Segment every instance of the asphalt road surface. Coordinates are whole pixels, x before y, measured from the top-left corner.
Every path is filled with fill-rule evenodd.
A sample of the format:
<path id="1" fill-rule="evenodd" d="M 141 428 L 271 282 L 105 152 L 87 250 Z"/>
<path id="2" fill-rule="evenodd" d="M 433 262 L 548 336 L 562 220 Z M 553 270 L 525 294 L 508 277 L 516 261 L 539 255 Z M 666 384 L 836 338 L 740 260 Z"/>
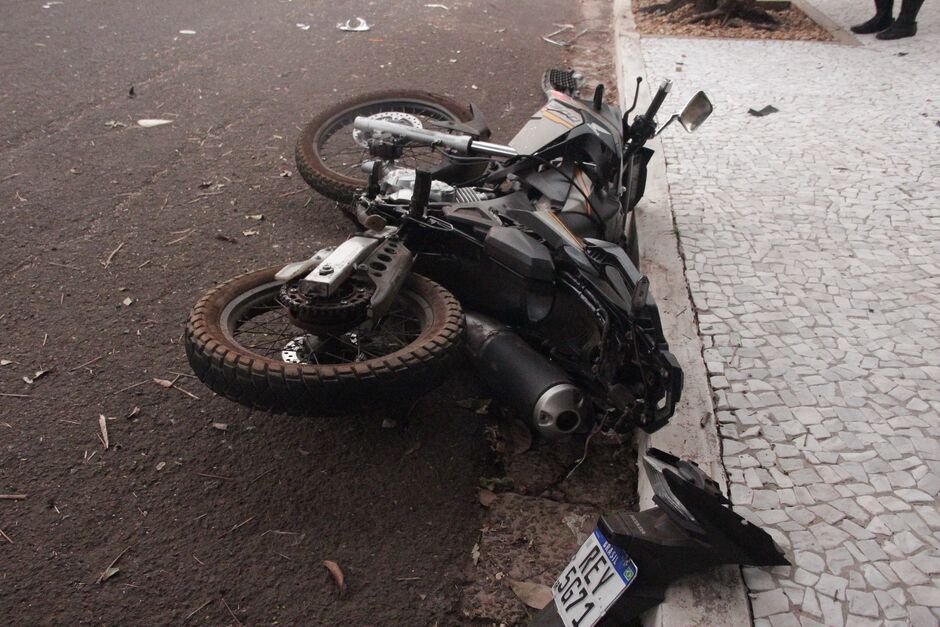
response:
<path id="1" fill-rule="evenodd" d="M 26 494 L 26 499 L 0 501 L 0 614 L 15 624 L 222 624 L 463 625 L 456 604 L 482 516 L 475 491 L 488 454 L 480 417 L 455 407 L 454 400 L 480 393 L 468 371 L 416 405 L 408 424 L 382 429 L 382 414 L 320 420 L 271 417 L 217 398 L 190 376 L 181 341 L 183 323 L 198 295 L 235 274 L 299 259 L 346 236 L 348 227 L 331 203 L 308 192 L 293 165 L 293 145 L 301 125 L 318 110 L 349 94 L 393 87 L 421 88 L 476 102 L 488 114 L 496 141 L 504 141 L 540 103 L 539 79 L 543 68 L 563 64 L 563 51 L 540 40 L 555 22 L 577 21 L 577 4 L 557 0 L 443 0 L 448 9 L 427 7 L 423 0 L 394 2 L 270 0 L 138 1 L 96 0 L 1 0 L 0 5 L 0 267 L 0 494 Z M 321 560 L 335 560 L 345 572 L 348 591 L 341 599 Z M 366 33 L 340 33 L 335 24 L 360 15 L 375 26 Z M 171 118 L 173 124 L 140 129 L 141 118 Z M 118 572 L 99 584 L 97 579 L 114 559 Z M 110 448 L 102 444 L 99 415 L 105 415 Z M 170 389 L 152 379 L 177 380 Z"/>

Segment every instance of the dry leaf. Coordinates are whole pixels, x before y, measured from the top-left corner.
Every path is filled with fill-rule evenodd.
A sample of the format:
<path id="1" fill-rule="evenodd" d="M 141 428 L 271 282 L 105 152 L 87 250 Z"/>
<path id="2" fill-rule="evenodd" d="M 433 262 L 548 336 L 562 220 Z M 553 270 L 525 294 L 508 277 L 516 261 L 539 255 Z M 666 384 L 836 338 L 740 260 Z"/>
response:
<path id="1" fill-rule="evenodd" d="M 509 584 L 515 594 L 524 604 L 533 609 L 542 610 L 552 601 L 553 597 L 551 590 L 548 586 L 536 583 L 509 579 Z"/>
<path id="2" fill-rule="evenodd" d="M 168 388 L 169 388 L 173 386 L 173 382 L 165 379 L 155 378 L 153 378 L 153 382 L 163 387 Z"/>
<path id="3" fill-rule="evenodd" d="M 36 371 L 32 377 L 24 376 L 22 377 L 23 381 L 27 383 L 27 384 L 31 384 L 45 375 L 52 371 L 51 369 L 49 370 L 40 370 Z"/>
<path id="4" fill-rule="evenodd" d="M 346 587 L 344 574 L 341 568 L 336 562 L 329 560 L 323 560 L 322 563 L 328 570 L 332 576 L 339 590 L 339 596 L 343 597 L 346 591 Z"/>
<path id="5" fill-rule="evenodd" d="M 256 229 L 249 229 L 243 231 L 243 235 L 247 237 L 259 235 L 259 231 Z"/>
<path id="6" fill-rule="evenodd" d="M 482 506 L 488 508 L 496 501 L 497 495 L 493 491 L 483 488 L 479 489 L 479 500 Z"/>
<path id="7" fill-rule="evenodd" d="M 100 429 L 102 442 L 106 450 L 109 449 L 109 441 L 105 415 L 101 414 L 99 416 L 99 427 Z"/>
<path id="8" fill-rule="evenodd" d="M 520 454 L 524 453 L 530 449 L 532 445 L 532 433 L 528 426 L 520 420 L 516 419 L 511 421 L 509 427 L 509 438 L 512 444 L 513 450 L 513 454 Z"/>
<path id="9" fill-rule="evenodd" d="M 211 425 L 213 428 L 222 431 L 227 431 L 228 427 L 229 426 L 225 423 L 217 422 L 213 422 Z"/>
<path id="10" fill-rule="evenodd" d="M 100 578 L 99 583 L 105 582 L 106 581 L 115 575 L 119 573 L 119 568 L 112 566 L 110 566 L 103 572 Z"/>
<path id="11" fill-rule="evenodd" d="M 247 215 L 246 218 L 258 221 L 263 221 L 264 219 L 264 215 L 262 214 L 250 214 L 252 215 Z"/>
<path id="12" fill-rule="evenodd" d="M 476 566 L 480 560 L 481 554 L 479 543 L 475 543 L 471 551 L 471 556 L 474 566 Z"/>
<path id="13" fill-rule="evenodd" d="M 140 413 L 140 409 L 139 406 L 134 406 L 134 408 L 125 416 L 126 420 L 134 417 Z"/>
<path id="14" fill-rule="evenodd" d="M 12 363 L 14 363 L 10 360 L 6 359 L 0 359 L 0 366 L 6 366 Z"/>

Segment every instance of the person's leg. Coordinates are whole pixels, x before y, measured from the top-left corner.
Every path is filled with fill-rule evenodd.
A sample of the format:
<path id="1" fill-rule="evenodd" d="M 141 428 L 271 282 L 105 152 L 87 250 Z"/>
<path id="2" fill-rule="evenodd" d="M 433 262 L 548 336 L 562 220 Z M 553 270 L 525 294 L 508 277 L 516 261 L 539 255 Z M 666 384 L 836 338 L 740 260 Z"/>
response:
<path id="1" fill-rule="evenodd" d="M 867 34 L 876 33 L 889 27 L 893 23 L 892 16 L 893 0 L 875 0 L 875 5 L 876 11 L 875 16 L 865 22 L 851 27 L 852 31 L 858 34 Z"/>
<path id="2" fill-rule="evenodd" d="M 914 36 L 917 31 L 916 17 L 923 3 L 923 0 L 902 0 L 901 10 L 896 21 L 889 27 L 876 35 L 877 39 L 888 40 L 897 39 Z"/>

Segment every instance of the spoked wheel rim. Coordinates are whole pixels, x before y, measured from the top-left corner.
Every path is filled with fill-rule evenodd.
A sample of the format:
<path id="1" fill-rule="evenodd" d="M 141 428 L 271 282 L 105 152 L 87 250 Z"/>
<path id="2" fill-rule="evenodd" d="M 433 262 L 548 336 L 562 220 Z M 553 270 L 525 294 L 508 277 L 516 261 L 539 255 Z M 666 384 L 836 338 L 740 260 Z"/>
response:
<path id="1" fill-rule="evenodd" d="M 322 125 L 313 139 L 313 149 L 319 160 L 329 171 L 347 179 L 365 180 L 366 174 L 362 171 L 361 164 L 374 158 L 354 131 L 353 123 L 357 116 L 373 117 L 412 126 L 417 122 L 421 127 L 439 132 L 450 133 L 447 129 L 436 127 L 433 122 L 460 122 L 459 117 L 444 107 L 433 103 L 402 99 L 398 100 L 382 100 L 362 104 L 339 113 Z M 411 169 L 427 169 L 438 165 L 442 159 L 442 153 L 429 146 L 420 146 L 409 144 L 404 147 L 402 156 L 395 161 L 401 167 Z M 395 119 L 395 113 L 401 114 L 400 119 Z"/>
<path id="2" fill-rule="evenodd" d="M 403 288 L 385 316 L 372 329 L 369 323 L 343 333 L 311 333 L 298 326 L 292 321 L 280 299 L 281 282 L 270 282 L 243 293 L 229 303 L 221 313 L 221 327 L 228 339 L 244 352 L 269 361 L 291 364 L 321 366 L 360 363 L 379 360 L 402 351 L 419 340 L 434 318 L 431 307 L 423 297 L 410 289 Z"/>

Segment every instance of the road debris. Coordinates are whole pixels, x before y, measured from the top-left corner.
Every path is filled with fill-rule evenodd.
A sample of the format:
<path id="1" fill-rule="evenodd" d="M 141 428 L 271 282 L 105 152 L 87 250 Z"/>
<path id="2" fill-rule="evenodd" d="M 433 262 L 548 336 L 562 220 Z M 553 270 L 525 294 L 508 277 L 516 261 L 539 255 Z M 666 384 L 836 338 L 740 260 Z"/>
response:
<path id="1" fill-rule="evenodd" d="M 196 35 L 196 30 L 185 29 L 179 31 L 179 34 L 193 36 L 191 35 Z"/>
<path id="2" fill-rule="evenodd" d="M 336 28 L 342 31 L 353 32 L 362 32 L 371 30 L 371 26 L 361 17 L 356 17 L 345 22 L 341 22 L 337 24 Z M 356 20 L 355 24 L 352 23 L 354 18 Z"/>
<path id="3" fill-rule="evenodd" d="M 25 500 L 28 496 L 25 494 L 0 494 L 0 500 Z"/>
<path id="4" fill-rule="evenodd" d="M 312 27 L 308 24 L 300 23 L 296 23 L 296 26 L 300 29 L 304 31 L 307 31 Z"/>
<path id="5" fill-rule="evenodd" d="M 137 121 L 138 126 L 145 128 L 150 128 L 164 125 L 173 123 L 173 120 L 163 119 L 141 119 Z"/>
<path id="6" fill-rule="evenodd" d="M 498 497 L 495 492 L 485 488 L 479 488 L 479 501 L 482 506 L 486 508 L 491 507 Z"/>
<path id="7" fill-rule="evenodd" d="M 119 128 L 125 128 L 128 126 L 125 123 L 113 120 L 109 120 L 105 122 L 105 126 L 112 129 Z"/>
<path id="8" fill-rule="evenodd" d="M 137 416 L 140 412 L 140 407 L 135 405 L 131 411 L 125 416 L 125 419 L 131 419 Z"/>
<path id="9" fill-rule="evenodd" d="M 474 566 L 476 566 L 480 560 L 481 554 L 479 543 L 480 542 L 476 542 L 472 548 L 471 552 L 471 556 Z"/>
<path id="10" fill-rule="evenodd" d="M 212 602 L 212 598 L 195 609 L 186 616 L 186 621 L 192 617 L 201 610 L 208 606 Z"/>
<path id="11" fill-rule="evenodd" d="M 12 360 L 4 359 L 0 359 L 0 366 L 6 366 L 11 364 L 14 363 Z"/>
<path id="12" fill-rule="evenodd" d="M 323 560 L 322 563 L 327 569 L 331 575 L 339 591 L 339 597 L 342 598 L 346 592 L 346 586 L 344 573 L 340 567 L 336 562 L 329 560 Z"/>
<path id="13" fill-rule="evenodd" d="M 121 242 L 115 249 L 111 251 L 105 261 L 100 262 L 104 268 L 108 268 L 116 254 L 125 246 L 125 242 Z"/>
<path id="14" fill-rule="evenodd" d="M 263 221 L 264 219 L 264 214 L 252 214 L 250 215 L 246 215 L 246 218 L 258 221 Z"/>
<path id="15" fill-rule="evenodd" d="M 157 463 L 155 467 L 156 471 L 162 471 L 166 466 L 166 462 L 164 461 L 160 461 L 162 462 Z"/>
<path id="16" fill-rule="evenodd" d="M 110 563 L 100 574 L 96 581 L 97 585 L 102 583 L 116 574 L 118 570 L 115 566 L 120 559 L 131 547 L 127 547 L 115 558 Z"/>
<path id="17" fill-rule="evenodd" d="M 259 235 L 260 232 L 256 229 L 248 229 L 243 231 L 243 236 L 248 237 Z"/>
<path id="18" fill-rule="evenodd" d="M 780 111 L 772 105 L 768 105 L 759 110 L 756 110 L 752 108 L 748 109 L 748 113 L 753 116 L 758 117 L 763 117 Z"/>
<path id="19" fill-rule="evenodd" d="M 241 627 L 242 623 L 241 622 L 234 613 L 225 600 L 223 596 L 220 600 L 235 622 L 236 626 Z"/>
<path id="20" fill-rule="evenodd" d="M 542 40 L 551 44 L 562 47 L 569 47 L 579 38 L 591 30 L 592 29 L 586 28 L 581 30 L 568 40 L 564 41 L 553 39 L 554 36 L 567 32 L 576 30 L 573 24 L 553 24 L 559 27 L 559 29 L 546 35 L 542 36 Z"/>
<path id="21" fill-rule="evenodd" d="M 445 5 L 441 4 L 425 4 L 425 7 L 430 8 L 434 8 L 446 10 L 449 10 L 449 7 Z"/>
<path id="22" fill-rule="evenodd" d="M 132 305 L 135 301 L 132 297 L 127 297 L 122 301 L 123 305 L 128 307 Z"/>
<path id="23" fill-rule="evenodd" d="M 212 428 L 221 431 L 227 431 L 228 427 L 228 423 L 214 422 L 210 424 Z"/>
<path id="24" fill-rule="evenodd" d="M 0 536 L 1 536 L 5 539 L 11 544 L 13 544 L 14 543 L 12 539 L 1 529 L 0 530 Z"/>
<path id="25" fill-rule="evenodd" d="M 540 610 L 547 606 L 552 601 L 553 597 L 551 590 L 547 585 L 531 582 L 508 579 L 508 583 L 515 594 L 524 604 L 533 609 Z"/>
<path id="26" fill-rule="evenodd" d="M 54 368 L 48 370 L 42 369 L 35 372 L 32 377 L 24 376 L 23 375 L 22 380 L 28 384 L 33 384 L 37 380 L 48 374 L 54 370 Z"/>
<path id="27" fill-rule="evenodd" d="M 107 426 L 107 419 L 104 414 L 100 414 L 99 417 L 100 438 L 105 450 L 109 450 L 109 440 Z"/>

